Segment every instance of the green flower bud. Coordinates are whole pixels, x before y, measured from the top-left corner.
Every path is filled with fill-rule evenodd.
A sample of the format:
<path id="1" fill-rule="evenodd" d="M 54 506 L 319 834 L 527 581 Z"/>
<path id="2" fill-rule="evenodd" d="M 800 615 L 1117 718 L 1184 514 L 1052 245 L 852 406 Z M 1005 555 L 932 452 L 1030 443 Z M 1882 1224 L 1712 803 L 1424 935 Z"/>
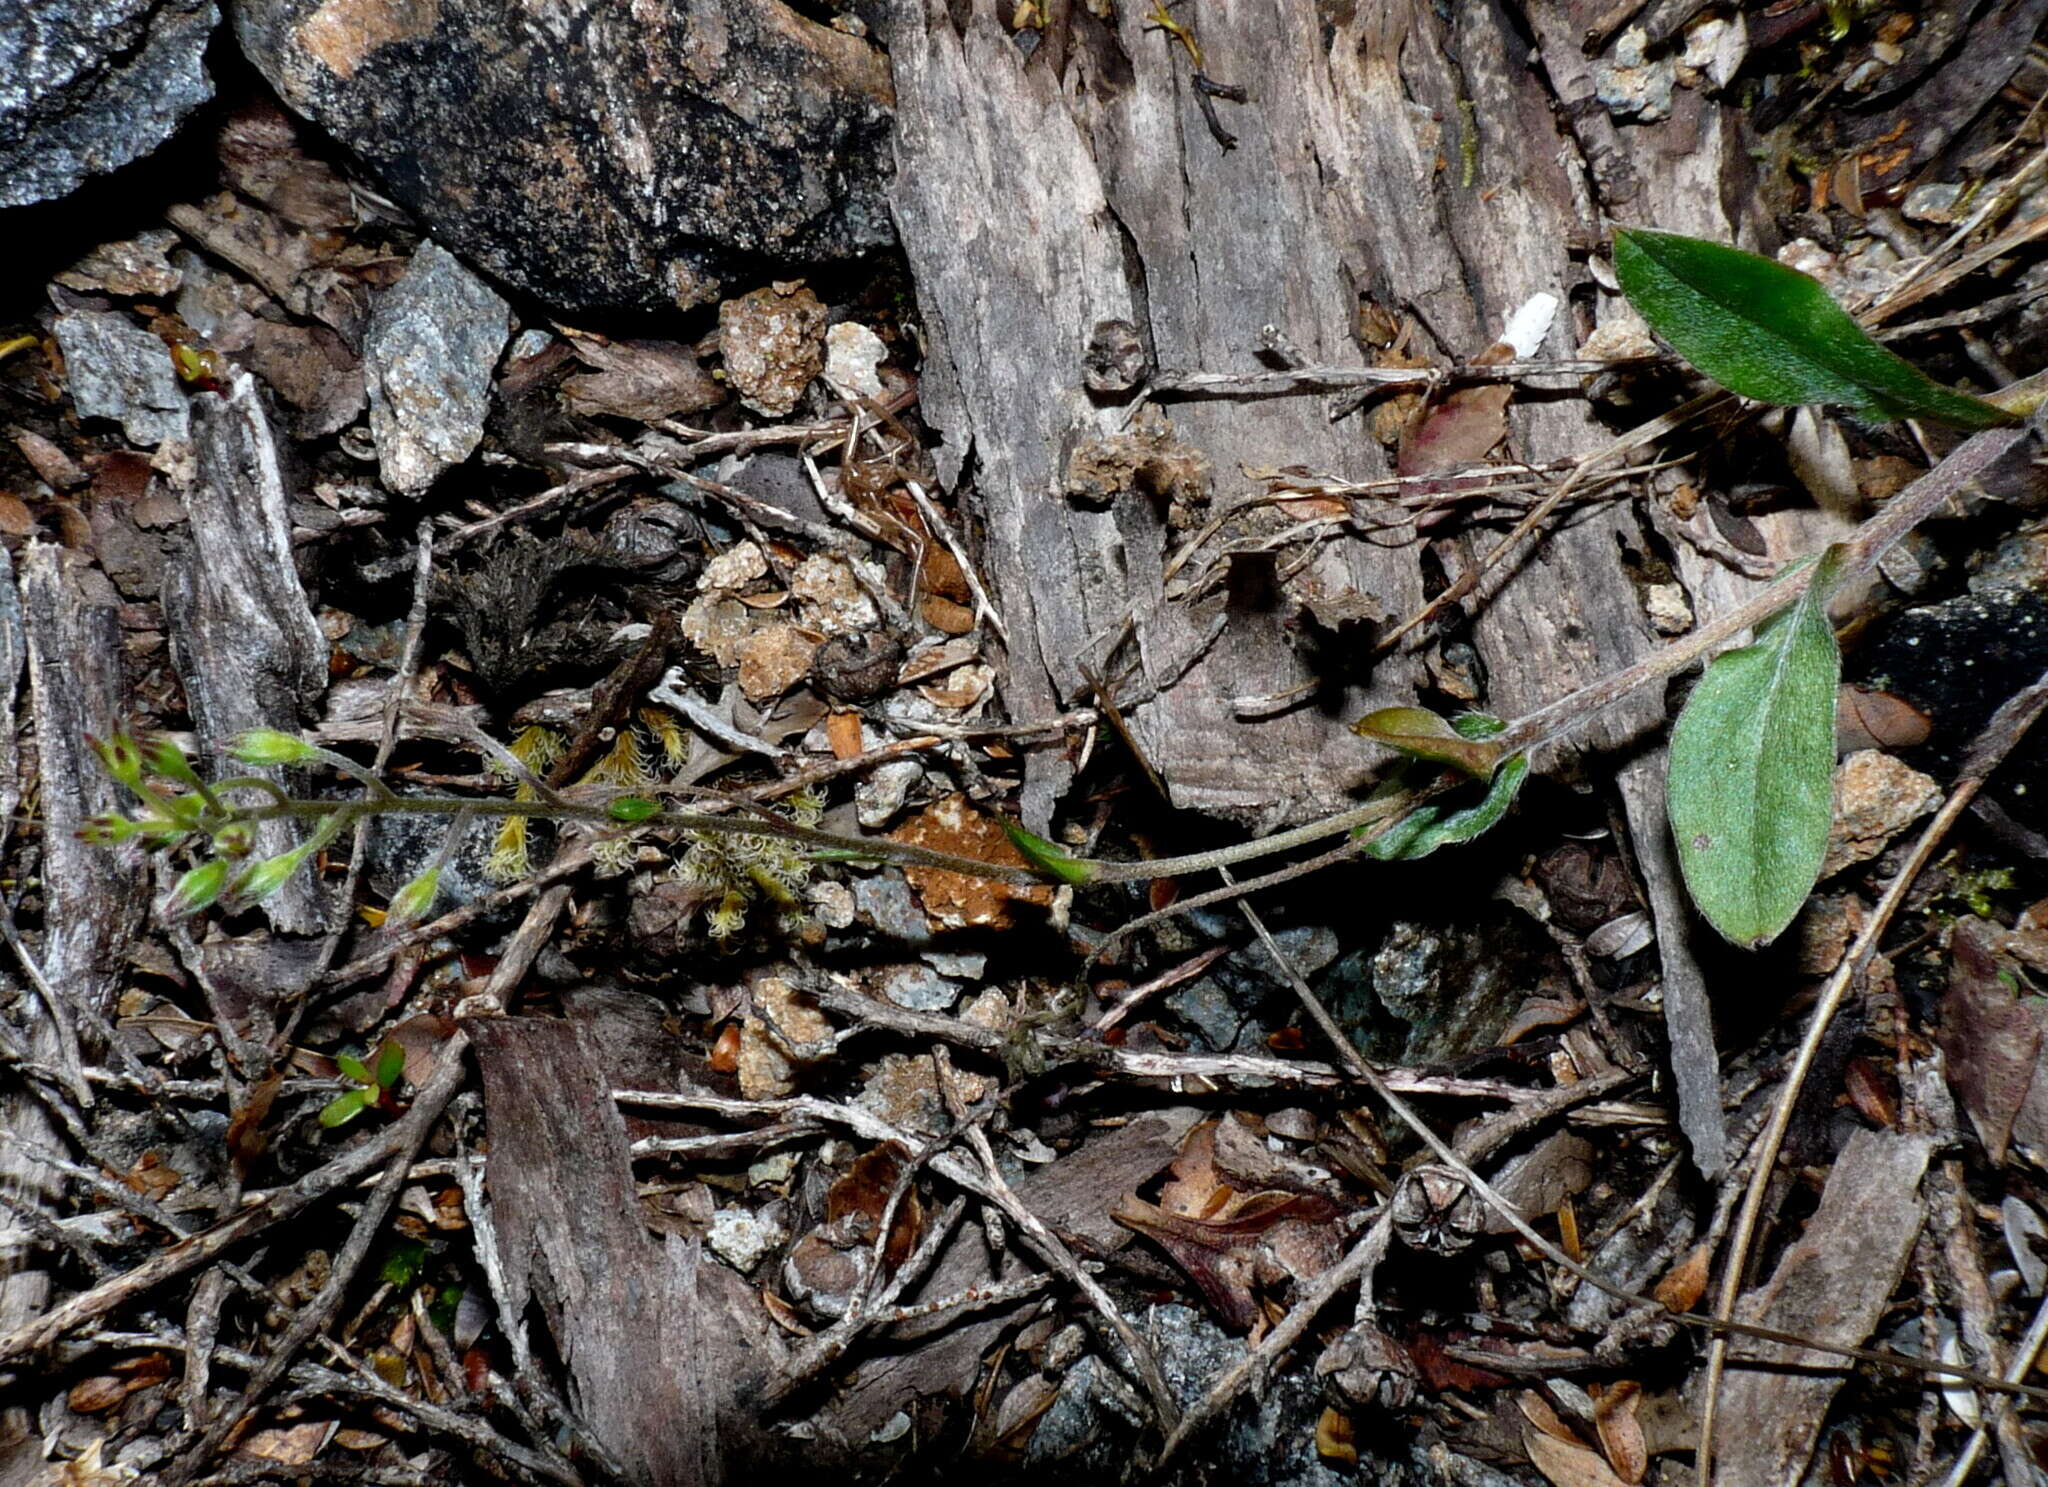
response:
<path id="1" fill-rule="evenodd" d="M 309 845 L 250 863 L 236 875 L 229 890 L 234 897 L 251 902 L 261 902 L 276 893 L 305 864 L 313 848 Z"/>
<path id="2" fill-rule="evenodd" d="M 121 844 L 135 839 L 144 829 L 142 822 L 119 813 L 106 813 L 89 818 L 76 829 L 76 838 L 87 844 L 106 847 Z"/>
<path id="3" fill-rule="evenodd" d="M 220 896 L 226 883 L 229 867 L 229 862 L 216 859 L 189 870 L 177 881 L 164 902 L 163 911 L 167 917 L 181 917 L 200 911 L 215 902 Z"/>
<path id="4" fill-rule="evenodd" d="M 104 740 L 88 735 L 88 742 L 110 776 L 120 783 L 139 792 L 142 784 L 143 770 L 142 756 L 134 737 L 118 732 Z"/>
<path id="5" fill-rule="evenodd" d="M 387 908 L 386 924 L 394 928 L 420 919 L 430 910 L 438 892 L 439 867 L 430 867 L 402 886 L 392 898 Z"/>
<path id="6" fill-rule="evenodd" d="M 149 771 L 163 778 L 174 780 L 185 785 L 196 787 L 200 782 L 187 754 L 173 739 L 160 736 L 148 741 L 144 748 L 144 760 Z"/>
<path id="7" fill-rule="evenodd" d="M 255 847 L 255 832 L 252 826 L 244 822 L 233 822 L 223 826 L 213 833 L 213 848 L 216 854 L 233 858 L 246 857 Z"/>
<path id="8" fill-rule="evenodd" d="M 319 758 L 321 751 L 313 744 L 295 735 L 268 728 L 258 728 L 243 732 L 228 744 L 228 753 L 242 763 L 257 766 L 299 765 L 313 762 Z"/>

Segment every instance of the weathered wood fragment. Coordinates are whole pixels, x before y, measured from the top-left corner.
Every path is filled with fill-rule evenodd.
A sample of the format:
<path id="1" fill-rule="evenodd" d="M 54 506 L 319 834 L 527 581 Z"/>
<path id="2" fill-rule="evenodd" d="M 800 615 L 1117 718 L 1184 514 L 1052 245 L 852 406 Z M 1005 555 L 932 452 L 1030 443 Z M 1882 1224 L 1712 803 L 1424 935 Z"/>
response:
<path id="1" fill-rule="evenodd" d="M 326 686 L 327 650 L 295 568 L 285 488 L 276 444 L 253 378 L 237 370 L 224 394 L 203 394 L 193 400 L 196 474 L 184 496 L 192 545 L 166 576 L 163 594 L 172 657 L 184 682 L 201 753 L 217 753 L 238 733 L 261 726 L 294 732 Z M 309 933 L 323 924 L 320 894 L 311 874 L 298 874 L 265 905 L 275 928 L 290 933 Z M 289 850 L 300 839 L 292 824 L 279 821 L 260 828 L 257 852 L 267 855 Z M 257 771 L 284 783 L 281 771 Z"/>

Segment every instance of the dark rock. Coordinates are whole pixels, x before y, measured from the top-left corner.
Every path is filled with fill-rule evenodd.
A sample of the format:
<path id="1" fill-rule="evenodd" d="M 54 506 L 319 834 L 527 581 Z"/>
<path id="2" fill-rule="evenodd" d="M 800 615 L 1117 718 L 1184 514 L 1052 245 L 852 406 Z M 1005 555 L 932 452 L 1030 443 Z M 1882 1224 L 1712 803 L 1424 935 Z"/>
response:
<path id="1" fill-rule="evenodd" d="M 214 0 L 12 0 L 0 9 L 0 208 L 64 197 L 88 177 L 116 169 L 157 149 L 214 90 L 202 64 L 203 52 L 220 19 Z"/>
<path id="2" fill-rule="evenodd" d="M 384 483 L 395 492 L 411 494 L 425 490 L 442 472 L 468 458 L 481 440 L 490 402 L 491 375 L 511 330 L 509 307 L 501 297 L 437 244 L 424 244 L 399 282 L 378 298 L 372 310 L 365 348 L 371 427 Z"/>
<path id="3" fill-rule="evenodd" d="M 777 0 L 693 0 L 681 6 L 592 6 L 571 25 L 551 25 L 544 12 L 471 0 L 406 0 L 361 8 L 324 0 L 251 0 L 235 9 L 240 44 L 286 102 L 352 147 L 438 239 L 500 278 L 572 313 L 707 304 L 742 263 L 849 257 L 893 240 L 884 194 L 892 95 L 886 58 L 872 43 L 813 22 Z"/>

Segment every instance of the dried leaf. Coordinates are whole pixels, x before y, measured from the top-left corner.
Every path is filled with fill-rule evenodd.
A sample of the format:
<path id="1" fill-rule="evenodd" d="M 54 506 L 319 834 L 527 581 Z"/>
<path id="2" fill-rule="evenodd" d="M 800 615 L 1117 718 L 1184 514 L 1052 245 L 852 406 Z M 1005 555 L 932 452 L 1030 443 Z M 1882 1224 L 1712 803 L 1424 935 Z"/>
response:
<path id="1" fill-rule="evenodd" d="M 570 412 L 587 415 L 608 415 L 649 422 L 715 407 L 726 399 L 725 390 L 705 371 L 688 345 L 658 340 L 605 341 L 583 336 L 573 342 L 576 357 L 595 370 L 566 378 L 562 386 L 563 402 Z"/>
<path id="2" fill-rule="evenodd" d="M 1599 1453 L 1575 1440 L 1566 1441 L 1532 1428 L 1525 1428 L 1522 1433 L 1524 1447 L 1531 1461 L 1555 1487 L 1629 1487 L 1611 1469 Z"/>

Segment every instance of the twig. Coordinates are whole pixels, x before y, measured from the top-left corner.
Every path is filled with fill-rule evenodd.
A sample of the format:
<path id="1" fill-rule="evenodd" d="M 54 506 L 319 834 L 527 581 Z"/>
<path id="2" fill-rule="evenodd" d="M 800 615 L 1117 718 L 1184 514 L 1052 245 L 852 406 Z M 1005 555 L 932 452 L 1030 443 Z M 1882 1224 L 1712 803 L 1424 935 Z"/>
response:
<path id="1" fill-rule="evenodd" d="M 1939 843 L 1993 771 L 2048 706 L 2048 674 L 2006 702 L 1988 724 L 1941 809 L 1928 824 L 1824 990 L 1809 1020 L 1807 1031 L 1779 1095 L 1728 1248 L 1714 1314 L 1716 1322 L 1725 1325 L 1732 1316 L 1741 1290 L 1766 1190 L 1798 1098 L 1818 1054 L 1823 1034 L 1863 971 L 1913 883 Z M 1711 1487 L 1718 1390 L 1726 1363 L 1728 1343 L 1726 1332 L 1715 1335 L 1708 1356 L 1695 1470 L 1701 1487 Z"/>
<path id="2" fill-rule="evenodd" d="M 1019 1199 L 1002 1174 L 981 1123 L 966 1124 L 965 1135 L 981 1165 L 986 1194 L 1018 1228 L 1034 1250 L 1086 1298 L 1122 1344 L 1146 1390 L 1163 1433 L 1173 1431 L 1179 1419 L 1179 1408 L 1155 1357 L 1092 1274 L 1082 1267 L 1063 1241 Z M 942 1091 L 952 1094 L 950 1067 L 943 1048 L 934 1051 Z"/>
<path id="3" fill-rule="evenodd" d="M 1630 667 L 1594 682 L 1518 719 L 1495 740 L 1505 756 L 1554 740 L 1639 688 L 1682 671 L 1740 633 L 1794 603 L 1802 595 L 1815 570 L 1810 563 L 1784 575 L 1766 591 Z M 1847 541 L 1841 577 L 1845 584 L 1869 572 L 1891 547 L 1956 496 L 2029 435 L 2024 427 L 1995 429 L 1974 435 L 1935 467 L 1892 498 L 1880 512 L 1862 524 Z"/>
<path id="4" fill-rule="evenodd" d="M 424 1106 L 444 1104 L 462 1079 L 466 1036 L 459 1034 L 445 1046 L 440 1066 L 419 1093 L 414 1110 L 377 1138 L 361 1143 L 283 1188 L 276 1189 L 233 1216 L 161 1252 L 114 1279 L 72 1297 L 0 1337 L 0 1363 L 45 1349 L 69 1332 L 142 1295 L 163 1282 L 204 1265 L 220 1253 L 352 1184 L 358 1177 L 387 1163 L 396 1153 L 414 1148 L 412 1118 Z"/>
<path id="5" fill-rule="evenodd" d="M 458 1033 L 444 1048 L 434 1074 L 418 1093 L 411 1109 L 393 1128 L 397 1143 L 383 1175 L 363 1205 L 349 1237 L 319 1292 L 299 1313 L 246 1384 L 241 1397 L 210 1424 L 197 1444 L 179 1461 L 167 1468 L 166 1480 L 174 1487 L 184 1482 L 215 1453 L 233 1431 L 285 1374 L 300 1348 L 329 1323 L 373 1244 L 382 1237 L 383 1223 L 408 1180 L 408 1168 L 464 1076 L 465 1034 Z"/>
<path id="6" fill-rule="evenodd" d="M 381 778 L 394 751 L 405 698 L 421 654 L 431 589 L 434 541 L 431 521 L 422 520 L 417 528 L 413 594 L 406 622 L 406 638 L 382 708 L 381 736 L 369 773 Z M 336 921 L 324 939 L 308 984 L 329 969 L 350 926 L 355 898 L 365 868 L 374 822 L 361 822 L 354 835 L 348 867 L 338 901 Z M 307 1001 L 300 997 L 279 1027 L 275 1048 L 287 1047 Z"/>
<path id="7" fill-rule="evenodd" d="M 1006 647 L 1010 644 L 1010 637 L 1001 615 L 986 591 L 971 559 L 950 525 L 918 481 L 912 480 L 905 483 L 927 526 L 942 542 L 955 560 L 976 602 L 978 615 L 985 617 Z"/>
<path id="8" fill-rule="evenodd" d="M 1678 429 L 1726 399 L 1727 393 L 1714 392 L 1698 395 L 1672 411 L 1639 425 L 1603 448 L 1579 460 L 1564 480 L 1542 500 L 1498 543 L 1423 608 L 1377 641 L 1372 654 L 1383 655 L 1395 648 L 1404 637 L 1476 589 L 1486 573 L 1506 557 L 1523 539 L 1536 530 L 1557 510 L 1567 496 L 1603 464 Z"/>
<path id="9" fill-rule="evenodd" d="M 2048 1297 L 2044 1297 L 2037 1309 L 2026 1333 L 2015 1350 L 2004 1377 L 2009 1382 L 2018 1384 L 2028 1376 L 2048 1339 Z M 1964 1446 L 1948 1476 L 1944 1480 L 1943 1487 L 1961 1487 L 1974 1469 L 1986 1438 L 1987 1424 L 1979 1423 Z M 2012 1404 L 2002 1397 L 1991 1404 L 1995 1419 L 2002 1420 L 2011 1414 Z"/>

